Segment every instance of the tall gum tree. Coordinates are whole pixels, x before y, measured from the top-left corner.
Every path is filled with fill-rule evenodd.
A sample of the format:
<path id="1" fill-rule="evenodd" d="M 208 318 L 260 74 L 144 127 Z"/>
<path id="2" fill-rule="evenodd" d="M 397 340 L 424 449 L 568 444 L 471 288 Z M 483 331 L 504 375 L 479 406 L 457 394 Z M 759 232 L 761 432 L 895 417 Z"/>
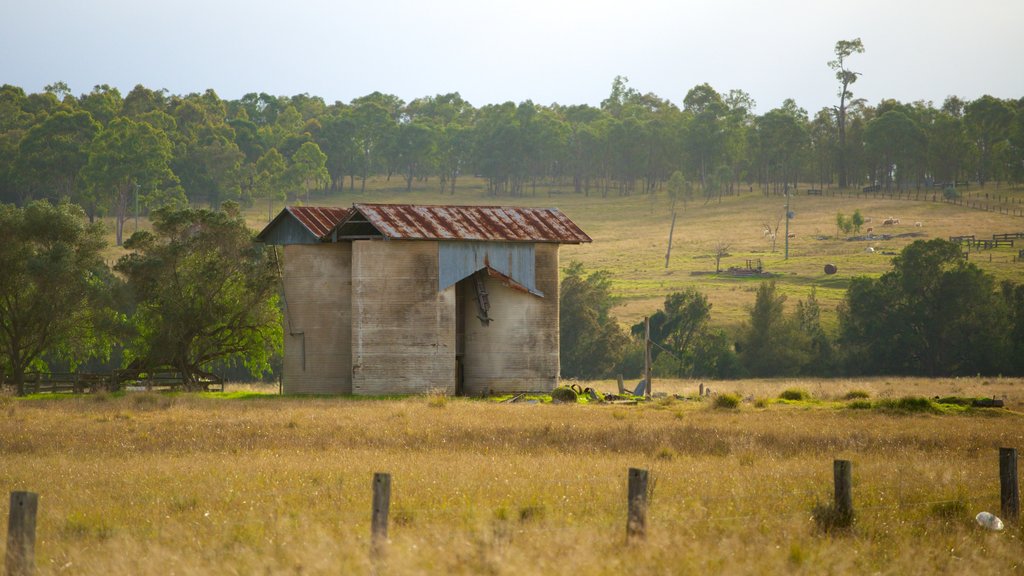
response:
<path id="1" fill-rule="evenodd" d="M 860 73 L 850 70 L 847 66 L 847 59 L 854 54 L 864 52 L 864 48 L 860 37 L 852 40 L 840 40 L 835 44 L 834 51 L 836 58 L 828 62 L 828 66 L 835 71 L 836 78 L 840 84 L 838 95 L 840 99 L 839 105 L 836 109 L 839 143 L 838 172 L 839 187 L 844 188 L 848 186 L 848 174 L 846 142 L 846 114 L 848 101 L 853 95 L 849 88 L 857 79 Z"/>

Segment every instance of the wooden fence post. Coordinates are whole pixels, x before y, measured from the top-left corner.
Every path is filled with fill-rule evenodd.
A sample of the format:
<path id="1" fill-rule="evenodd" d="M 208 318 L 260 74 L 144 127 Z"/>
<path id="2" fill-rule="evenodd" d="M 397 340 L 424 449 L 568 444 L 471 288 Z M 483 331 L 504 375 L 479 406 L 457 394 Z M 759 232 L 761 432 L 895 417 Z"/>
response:
<path id="1" fill-rule="evenodd" d="M 373 492 L 371 537 L 372 545 L 376 549 L 388 540 L 388 518 L 390 502 L 391 484 L 391 478 L 389 473 L 375 473 L 373 479 Z"/>
<path id="2" fill-rule="evenodd" d="M 5 575 L 10 576 L 30 576 L 34 574 L 34 551 L 36 531 L 36 515 L 38 507 L 38 495 L 30 492 L 10 492 L 10 506 L 5 561 Z"/>
<path id="3" fill-rule="evenodd" d="M 623 395 L 625 391 L 624 382 L 622 374 L 618 374 L 617 378 L 618 392 L 619 395 Z"/>
<path id="4" fill-rule="evenodd" d="M 645 316 L 644 321 L 645 338 L 644 347 L 644 361 L 645 397 L 650 398 L 652 391 L 651 375 L 652 373 L 650 327 L 649 317 Z"/>
<path id="5" fill-rule="evenodd" d="M 648 471 L 636 468 L 629 468 L 628 475 L 628 509 L 627 538 L 642 537 L 646 536 L 646 521 L 648 478 Z"/>
<path id="6" fill-rule="evenodd" d="M 999 448 L 1001 512 L 1003 518 L 1016 523 L 1019 519 L 1020 513 L 1020 506 L 1019 487 L 1017 469 L 1017 452 L 1015 448 Z"/>
<path id="7" fill-rule="evenodd" d="M 834 498 L 835 510 L 839 518 L 847 519 L 853 517 L 852 492 L 852 465 L 850 461 L 844 460 L 834 460 Z"/>

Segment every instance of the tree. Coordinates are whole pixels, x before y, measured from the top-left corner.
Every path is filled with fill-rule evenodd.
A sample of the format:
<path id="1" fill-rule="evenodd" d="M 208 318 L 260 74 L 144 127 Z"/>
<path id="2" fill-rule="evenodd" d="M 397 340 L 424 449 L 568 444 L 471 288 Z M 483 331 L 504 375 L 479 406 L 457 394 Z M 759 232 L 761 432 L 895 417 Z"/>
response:
<path id="1" fill-rule="evenodd" d="M 177 186 L 178 180 L 169 167 L 169 162 L 172 156 L 172 146 L 166 134 L 144 122 L 137 122 L 124 117 L 114 119 L 94 140 L 87 163 L 83 173 L 94 198 L 112 201 L 116 220 L 116 242 L 119 247 L 122 243 L 124 222 L 127 218 L 129 201 L 134 194 L 143 194 L 150 203 L 159 204 L 166 200 L 172 202 L 184 200 Z"/>
<path id="2" fill-rule="evenodd" d="M 114 268 L 124 276 L 137 301 L 133 320 L 136 332 L 125 351 L 125 359 L 144 369 L 171 366 L 183 374 L 188 387 L 195 387 L 214 362 L 241 363 L 256 377 L 268 370 L 270 357 L 282 349 L 283 333 L 277 294 L 279 277 L 273 249 L 253 242 L 253 235 L 237 212 L 237 203 L 225 203 L 225 211 L 160 209 L 152 213 L 153 231 L 138 231 L 124 244 L 130 253 L 122 257 Z"/>
<path id="3" fill-rule="evenodd" d="M 737 349 L 741 361 L 751 375 L 761 377 L 795 375 L 800 373 L 809 360 L 809 336 L 801 331 L 798 323 L 784 314 L 785 295 L 779 293 L 774 280 L 760 283 L 757 291 L 755 302 L 750 312 L 750 322 L 743 327 Z"/>
<path id="4" fill-rule="evenodd" d="M 804 372 L 820 375 L 826 375 L 832 372 L 834 365 L 834 355 L 832 342 L 822 327 L 820 317 L 820 307 L 816 295 L 816 288 L 813 286 L 807 299 L 798 301 L 795 316 L 795 320 L 800 332 L 807 338 L 809 357 Z"/>
<path id="5" fill-rule="evenodd" d="M 70 198 L 78 192 L 79 174 L 89 158 L 89 148 L 100 129 L 100 125 L 94 121 L 89 113 L 82 111 L 71 112 L 59 111 L 49 116 L 42 122 L 32 127 L 22 139 L 19 145 L 18 163 L 25 185 L 46 197 L 60 199 Z"/>
<path id="6" fill-rule="evenodd" d="M 287 164 L 285 159 L 275 148 L 271 148 L 257 161 L 254 188 L 254 196 L 258 198 L 267 198 L 268 222 L 272 219 L 272 206 L 274 200 L 286 200 L 287 181 Z"/>
<path id="7" fill-rule="evenodd" d="M 559 320 L 560 324 L 560 352 L 562 377 L 594 378 L 610 374 L 622 359 L 628 340 L 610 311 L 614 301 L 611 295 L 611 283 L 607 272 L 599 271 L 586 275 L 580 262 L 572 262 L 565 271 L 566 275 L 561 284 Z"/>
<path id="8" fill-rule="evenodd" d="M 1010 316 L 1004 299 L 997 297 L 993 278 L 961 257 L 959 246 L 941 239 L 910 243 L 893 261 L 893 269 L 877 279 L 855 277 L 839 310 L 840 339 L 850 370 L 878 373 L 941 375 L 946 374 L 992 374 L 1005 372 L 1010 357 L 1006 335 L 1011 333 Z"/>
<path id="9" fill-rule="evenodd" d="M 1014 110 L 1006 103 L 989 95 L 985 95 L 965 106 L 964 123 L 968 133 L 977 147 L 980 154 L 977 176 L 978 180 L 983 187 L 996 171 L 995 161 L 996 151 L 1007 139 L 1014 116 Z"/>
<path id="10" fill-rule="evenodd" d="M 304 191 L 308 203 L 310 190 L 323 187 L 330 182 L 330 176 L 326 167 L 327 157 L 315 142 L 305 142 L 292 156 L 289 171 L 289 179 L 294 185 L 296 190 Z"/>
<path id="11" fill-rule="evenodd" d="M 24 393 L 24 373 L 31 368 L 46 368 L 45 359 L 52 358 L 65 360 L 73 365 L 88 358 L 105 358 L 110 352 L 109 328 L 115 317 L 108 305 L 109 285 L 113 280 L 101 254 L 106 247 L 103 227 L 98 224 L 86 224 L 81 208 L 65 203 L 53 205 L 46 201 L 36 201 L 23 208 L 0 204 L 0 310 L 0 354 L 19 395 Z"/>
<path id="12" fill-rule="evenodd" d="M 848 88 L 855 82 L 860 74 L 847 68 L 847 59 L 855 53 L 864 53 L 864 47 L 859 37 L 852 40 L 840 40 L 835 44 L 834 51 L 836 59 L 828 62 L 828 66 L 835 71 L 836 78 L 840 84 L 838 95 L 840 99 L 840 105 L 836 108 L 837 124 L 839 139 L 838 159 L 839 185 L 842 189 L 848 186 L 848 175 L 846 137 L 846 126 L 847 102 L 853 95 Z"/>
<path id="13" fill-rule="evenodd" d="M 859 233 L 865 221 L 863 216 L 859 209 L 855 209 L 855 210 L 850 219 L 850 223 L 855 233 Z"/>
<path id="14" fill-rule="evenodd" d="M 902 110 L 888 110 L 868 124 L 864 133 L 864 140 L 869 157 L 873 160 L 875 181 L 884 182 L 887 190 L 895 182 L 897 189 L 903 190 L 906 183 L 924 172 L 927 147 L 925 132 Z"/>
<path id="15" fill-rule="evenodd" d="M 697 360 L 694 353 L 698 342 L 707 335 L 711 306 L 705 295 L 693 288 L 689 288 L 681 292 L 672 293 L 666 297 L 663 307 L 649 318 L 651 340 L 657 344 L 652 351 L 654 361 L 666 347 L 677 360 L 676 365 L 678 376 L 691 375 Z M 644 323 L 640 322 L 631 328 L 632 336 L 642 338 L 645 330 Z"/>

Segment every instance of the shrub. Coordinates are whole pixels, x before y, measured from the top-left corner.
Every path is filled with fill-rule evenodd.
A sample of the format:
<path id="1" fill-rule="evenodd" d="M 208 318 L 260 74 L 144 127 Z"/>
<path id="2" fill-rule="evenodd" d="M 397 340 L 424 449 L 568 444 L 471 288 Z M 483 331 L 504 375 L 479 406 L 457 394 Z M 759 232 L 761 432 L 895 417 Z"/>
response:
<path id="1" fill-rule="evenodd" d="M 865 400 L 857 400 L 852 402 L 847 406 L 851 409 L 872 409 L 872 402 Z"/>
<path id="2" fill-rule="evenodd" d="M 849 400 L 866 399 L 870 398 L 870 393 L 866 391 L 862 390 L 851 390 L 844 395 L 843 400 Z"/>
<path id="3" fill-rule="evenodd" d="M 792 388 L 783 391 L 780 395 L 781 399 L 793 401 L 801 401 L 810 399 L 810 394 L 804 390 L 800 389 Z"/>
<path id="4" fill-rule="evenodd" d="M 717 396 L 716 396 L 713 404 L 715 408 L 730 409 L 736 409 L 740 406 L 741 398 L 735 394 L 722 394 Z"/>
<path id="5" fill-rule="evenodd" d="M 559 403 L 574 403 L 578 401 L 578 395 L 576 391 L 569 387 L 565 386 L 560 386 L 551 391 L 551 396 L 552 402 Z"/>

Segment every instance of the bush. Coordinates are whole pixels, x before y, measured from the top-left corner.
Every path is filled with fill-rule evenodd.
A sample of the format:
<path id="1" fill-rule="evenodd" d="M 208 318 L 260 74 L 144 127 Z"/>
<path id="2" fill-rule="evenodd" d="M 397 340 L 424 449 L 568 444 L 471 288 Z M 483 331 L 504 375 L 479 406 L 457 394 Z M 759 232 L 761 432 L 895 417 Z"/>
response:
<path id="1" fill-rule="evenodd" d="M 851 400 L 866 399 L 870 398 L 870 394 L 866 391 L 862 390 L 851 390 L 844 395 L 843 400 Z"/>
<path id="2" fill-rule="evenodd" d="M 722 394 L 715 397 L 713 406 L 716 408 L 727 409 L 736 409 L 740 406 L 741 399 L 737 394 Z"/>
<path id="3" fill-rule="evenodd" d="M 576 391 L 569 387 L 565 386 L 560 386 L 551 391 L 551 397 L 553 403 L 576 403 L 578 400 L 578 395 Z"/>
<path id="4" fill-rule="evenodd" d="M 851 409 L 872 409 L 872 404 L 870 401 L 862 400 L 857 400 L 852 402 L 847 406 Z"/>
<path id="5" fill-rule="evenodd" d="M 784 400 L 799 401 L 807 400 L 810 398 L 810 394 L 806 390 L 791 388 L 793 389 L 787 389 L 782 392 L 779 397 Z"/>

